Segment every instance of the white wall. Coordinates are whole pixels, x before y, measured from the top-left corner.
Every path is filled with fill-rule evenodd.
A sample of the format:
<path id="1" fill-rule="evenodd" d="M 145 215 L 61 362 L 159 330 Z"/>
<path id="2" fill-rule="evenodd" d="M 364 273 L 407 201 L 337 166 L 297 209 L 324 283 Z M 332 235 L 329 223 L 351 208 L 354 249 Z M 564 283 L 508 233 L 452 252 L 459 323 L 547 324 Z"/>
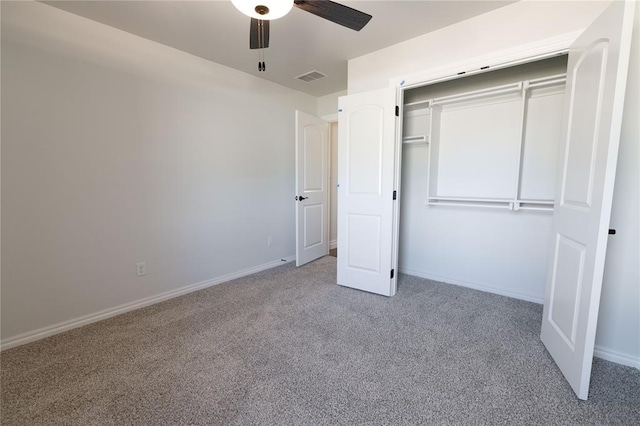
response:
<path id="1" fill-rule="evenodd" d="M 388 87 L 391 78 L 404 78 L 426 70 L 436 71 L 440 68 L 447 69 L 458 63 L 468 63 L 471 58 L 481 57 L 498 51 L 521 50 L 521 46 L 541 40 L 556 37 L 582 29 L 598 15 L 606 6 L 607 2 L 585 1 L 549 1 L 523 0 L 473 18 L 351 60 L 348 64 L 348 94 Z"/>
<path id="2" fill-rule="evenodd" d="M 327 95 L 318 98 L 317 102 L 318 108 L 318 116 L 326 120 L 331 121 L 337 121 L 338 98 L 347 94 L 347 90 L 343 91 L 337 92 Z"/>
<path id="3" fill-rule="evenodd" d="M 620 361 L 640 368 L 640 119 L 639 95 L 640 91 L 640 3 L 636 3 L 635 19 L 628 79 L 627 84 L 623 119 L 610 227 L 617 230 L 617 235 L 609 237 L 598 325 L 596 336 L 596 350 L 612 351 L 620 357 Z"/>
<path id="4" fill-rule="evenodd" d="M 61 324 L 164 294 L 197 283 L 211 283 L 227 277 L 280 263 L 280 259 L 294 255 L 294 109 L 316 114 L 318 99 L 39 3 L 2 3 L 2 342 L 11 342 Z M 137 279 L 135 264 L 146 260 L 147 276 Z M 274 247 L 266 247 L 267 236 L 273 236 Z"/>
<path id="5" fill-rule="evenodd" d="M 354 93 L 388 87 L 391 80 L 421 73 L 454 68 L 456 64 L 498 52 L 517 51 L 522 46 L 576 32 L 588 26 L 606 6 L 604 2 L 538 2 L 522 1 L 463 22 L 349 61 L 348 93 Z M 617 176 L 611 225 L 618 230 L 618 235 L 611 237 L 608 251 L 596 345 L 596 355 L 640 368 L 640 272 L 639 231 L 640 211 L 638 198 L 640 159 L 638 155 L 638 108 L 637 104 L 638 82 L 638 10 L 637 6 L 634 42 L 620 151 L 620 165 Z M 490 254 L 491 246 L 504 237 L 487 234 L 483 227 L 486 213 L 481 213 L 472 221 L 459 217 L 459 212 L 451 215 L 451 232 L 459 230 L 454 224 L 475 233 L 470 241 L 440 238 L 443 251 L 431 256 L 441 256 L 448 251 L 450 256 L 476 253 L 468 265 L 470 269 L 484 270 L 483 262 Z M 508 279 L 519 280 L 517 269 L 536 276 L 539 284 L 535 290 L 539 295 L 544 285 L 544 270 L 537 268 L 532 272 L 529 264 L 519 264 L 509 257 L 504 262 Z M 458 277 L 447 277 L 468 285 L 491 288 L 493 283 L 486 280 L 491 277 L 471 274 L 466 270 Z M 530 241 L 541 248 L 547 237 L 528 233 L 524 230 L 507 237 L 515 240 Z M 418 265 L 427 252 L 405 252 L 405 259 Z M 435 230 L 426 228 L 404 231 L 416 233 L 424 238 L 433 238 Z M 532 245 L 514 245 L 526 257 Z M 483 250 L 474 248 L 478 241 L 490 243 Z M 446 255 L 444 259 L 430 257 L 434 263 L 451 261 Z M 538 256 L 531 260 L 539 265 L 545 262 Z M 410 182 L 403 182 L 403 195 L 408 189 Z M 509 226 L 509 218 L 505 217 L 505 225 Z M 422 197 L 413 203 L 424 202 Z M 462 248 L 469 253 L 458 252 Z M 523 289 L 514 288 L 516 293 Z"/>

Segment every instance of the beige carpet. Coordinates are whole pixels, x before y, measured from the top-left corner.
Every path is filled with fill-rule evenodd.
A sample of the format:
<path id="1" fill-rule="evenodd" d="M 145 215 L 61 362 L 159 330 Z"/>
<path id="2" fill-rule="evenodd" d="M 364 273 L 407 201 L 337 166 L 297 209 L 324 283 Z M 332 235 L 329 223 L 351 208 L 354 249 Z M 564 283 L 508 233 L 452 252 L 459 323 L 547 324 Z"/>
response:
<path id="1" fill-rule="evenodd" d="M 288 264 L 1 353 L 2 425 L 197 425 L 452 424 L 581 424 L 640 425 L 640 371 L 596 359 L 589 401 L 577 400 L 539 341 L 541 305 L 401 275 L 397 296 L 387 298 L 336 286 L 336 258 L 326 257 L 300 268 Z"/>

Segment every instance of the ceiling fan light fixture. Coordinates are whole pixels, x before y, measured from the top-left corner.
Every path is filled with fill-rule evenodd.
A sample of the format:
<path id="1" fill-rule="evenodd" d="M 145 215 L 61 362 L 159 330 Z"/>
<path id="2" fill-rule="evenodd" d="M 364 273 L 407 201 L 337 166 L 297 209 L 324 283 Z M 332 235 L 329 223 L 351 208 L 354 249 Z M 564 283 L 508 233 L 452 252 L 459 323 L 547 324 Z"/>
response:
<path id="1" fill-rule="evenodd" d="M 286 15 L 293 8 L 293 0 L 231 0 L 233 5 L 242 13 L 252 18 L 263 20 L 272 20 L 280 18 Z"/>

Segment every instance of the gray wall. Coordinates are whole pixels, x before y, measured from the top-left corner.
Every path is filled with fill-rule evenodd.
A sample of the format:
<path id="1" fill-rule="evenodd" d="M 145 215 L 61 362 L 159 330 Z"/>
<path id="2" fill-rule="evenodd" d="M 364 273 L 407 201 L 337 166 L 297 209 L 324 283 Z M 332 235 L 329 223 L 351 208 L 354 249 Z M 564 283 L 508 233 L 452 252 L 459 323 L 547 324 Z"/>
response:
<path id="1" fill-rule="evenodd" d="M 2 341 L 6 342 L 105 313 L 194 285 L 280 263 L 281 258 L 294 255 L 294 111 L 298 109 L 316 114 L 318 99 L 36 2 L 16 3 L 2 2 Z M 135 264 L 146 260 L 147 276 L 137 278 Z M 267 236 L 273 236 L 274 247 L 267 247 Z"/>

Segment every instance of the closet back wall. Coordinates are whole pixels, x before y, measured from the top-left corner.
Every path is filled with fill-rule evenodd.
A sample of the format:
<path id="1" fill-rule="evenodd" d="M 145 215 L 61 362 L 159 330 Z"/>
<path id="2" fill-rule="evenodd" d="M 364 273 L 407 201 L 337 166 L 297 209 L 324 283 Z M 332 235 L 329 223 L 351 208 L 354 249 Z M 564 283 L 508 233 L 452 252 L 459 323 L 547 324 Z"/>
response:
<path id="1" fill-rule="evenodd" d="M 294 254 L 294 112 L 297 108 L 314 114 L 318 106 L 315 98 L 37 2 L 2 2 L 2 342 L 26 335 L 171 292 L 188 285 L 213 282 L 222 278 L 274 264 Z M 147 276 L 136 278 L 136 262 L 146 261 Z M 267 236 L 273 236 L 274 247 L 267 247 Z"/>
<path id="2" fill-rule="evenodd" d="M 443 177 L 454 182 L 459 191 L 470 189 L 469 197 L 485 198 L 501 184 L 514 200 L 520 141 L 521 100 L 509 101 L 479 98 L 473 102 L 487 103 L 490 111 L 504 104 L 515 114 L 511 121 L 503 114 L 481 118 L 490 133 L 483 137 L 474 126 L 474 114 L 479 114 L 482 108 L 465 108 L 467 119 L 450 124 L 463 136 L 446 161 L 452 164 L 446 176 L 442 176 L 443 166 L 435 167 L 444 158 L 430 160 L 428 144 L 403 144 L 402 193 L 399 267 L 401 272 L 456 284 L 460 284 L 536 302 L 543 302 L 548 249 L 551 236 L 552 211 L 506 210 L 507 203 L 492 203 L 488 208 L 472 202 L 465 206 L 433 205 L 425 206 L 429 179 L 433 190 L 435 178 L 440 174 L 438 185 L 442 186 Z M 550 113 L 528 118 L 524 125 L 527 136 L 524 141 L 522 178 L 520 187 L 524 190 L 539 181 L 555 183 L 556 147 L 560 134 L 563 84 L 553 92 L 561 94 L 544 98 L 552 100 Z M 566 56 L 546 60 L 410 90 L 405 93 L 406 104 L 556 75 L 566 73 Z M 404 136 L 415 136 L 412 132 L 420 132 L 420 118 L 415 119 L 410 115 L 425 108 L 425 103 L 405 108 L 405 125 Z M 434 134 L 430 141 L 432 157 L 439 144 L 441 155 L 447 140 Z M 481 168 L 488 171 L 507 170 L 498 181 L 487 179 L 480 173 Z M 494 135 L 503 133 L 500 128 L 515 129 L 506 141 L 496 145 Z M 526 176 L 527 165 L 534 165 L 538 175 Z M 549 144 L 555 147 L 551 150 L 538 148 Z M 530 109 L 532 92 L 527 91 Z M 510 155 L 501 155 L 506 148 Z M 429 167 L 434 170 L 428 179 Z M 554 135 L 551 141 L 546 133 Z"/>

